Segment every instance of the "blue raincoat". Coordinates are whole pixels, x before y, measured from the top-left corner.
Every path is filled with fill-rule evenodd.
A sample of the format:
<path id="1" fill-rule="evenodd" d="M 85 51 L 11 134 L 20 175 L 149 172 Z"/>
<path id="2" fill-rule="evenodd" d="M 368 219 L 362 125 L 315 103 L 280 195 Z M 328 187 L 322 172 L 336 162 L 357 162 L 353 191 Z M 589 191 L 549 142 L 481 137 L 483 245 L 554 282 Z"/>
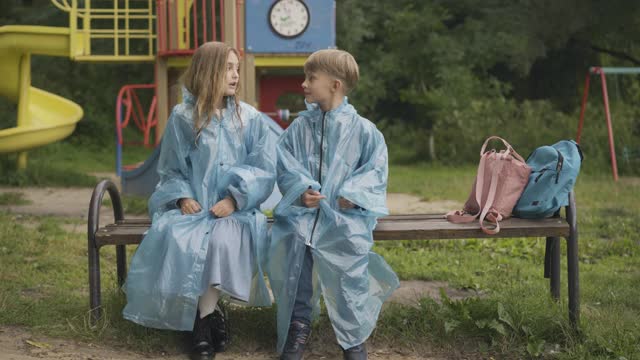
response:
<path id="1" fill-rule="evenodd" d="M 281 352 L 285 343 L 306 248 L 311 245 L 314 264 L 313 277 L 314 295 L 312 299 L 315 317 L 319 312 L 319 299 L 322 294 L 339 344 L 346 349 L 363 343 L 373 331 L 383 302 L 399 285 L 398 278 L 382 257 L 371 251 L 373 243 L 372 232 L 377 222 L 377 217 L 387 215 L 386 192 L 388 170 L 387 149 L 383 136 L 373 123 L 361 117 L 345 98 L 339 107 L 325 113 L 316 105 L 308 105 L 308 111 L 302 112 L 281 137 L 276 148 L 278 157 L 277 182 L 284 199 L 275 207 L 268 267 L 269 280 L 278 306 L 277 323 L 278 338 L 277 351 Z M 305 208 L 299 198 L 309 188 L 320 191 L 327 198 L 320 201 L 320 208 Z M 356 204 L 358 208 L 343 210 L 337 205 L 340 196 Z"/>
<path id="2" fill-rule="evenodd" d="M 196 146 L 193 115 L 195 98 L 183 89 L 183 103 L 174 107 L 164 133 L 158 167 L 160 180 L 149 201 L 149 212 L 152 219 L 152 225 L 133 257 L 124 289 L 127 295 L 127 304 L 123 311 L 124 318 L 148 327 L 179 330 L 192 330 L 200 296 L 206 291 L 209 285 L 201 281 L 207 269 L 205 261 L 209 245 L 209 233 L 218 221 L 230 221 L 229 217 L 218 219 L 207 210 L 230 193 L 236 199 L 238 209 L 230 217 L 248 228 L 251 236 L 252 282 L 248 304 L 258 306 L 270 306 L 271 300 L 264 279 L 263 268 L 268 247 L 267 219 L 257 208 L 272 193 L 275 182 L 275 143 L 277 139 L 256 109 L 244 103 L 240 104 L 241 127 L 237 119 L 235 102 L 228 100 L 220 121 L 214 118 L 202 132 Z M 190 215 L 183 215 L 177 205 L 179 198 L 194 198 L 201 206 L 203 211 Z"/>

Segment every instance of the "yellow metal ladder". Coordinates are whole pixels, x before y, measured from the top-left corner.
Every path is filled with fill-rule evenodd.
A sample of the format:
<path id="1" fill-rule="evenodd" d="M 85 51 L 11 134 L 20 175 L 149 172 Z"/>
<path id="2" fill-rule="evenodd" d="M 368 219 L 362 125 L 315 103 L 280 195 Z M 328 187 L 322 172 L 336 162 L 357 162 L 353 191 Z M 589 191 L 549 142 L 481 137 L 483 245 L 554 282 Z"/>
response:
<path id="1" fill-rule="evenodd" d="M 156 52 L 155 9 L 155 0 L 50 0 L 56 7 L 69 13 L 69 25 L 71 40 L 70 58 L 77 61 L 100 62 L 149 62 L 154 61 Z"/>

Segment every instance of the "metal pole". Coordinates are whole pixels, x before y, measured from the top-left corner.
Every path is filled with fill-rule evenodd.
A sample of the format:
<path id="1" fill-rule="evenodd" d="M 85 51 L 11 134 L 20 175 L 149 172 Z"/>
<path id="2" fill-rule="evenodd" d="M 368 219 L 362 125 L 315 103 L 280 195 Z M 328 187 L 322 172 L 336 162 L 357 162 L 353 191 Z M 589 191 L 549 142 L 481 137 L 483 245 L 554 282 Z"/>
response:
<path id="1" fill-rule="evenodd" d="M 613 173 L 614 181 L 618 181 L 618 172 L 615 151 L 613 133 L 611 119 L 610 111 L 608 94 L 606 80 L 606 76 L 604 72 L 600 71 L 601 82 L 605 112 L 605 115 L 607 124 L 609 144 L 611 160 L 612 171 Z"/>
<path id="2" fill-rule="evenodd" d="M 583 93 L 581 108 L 579 121 L 577 134 L 576 139 L 576 143 L 580 143 L 582 131 L 583 129 L 584 119 L 587 101 L 589 92 L 591 72 L 589 71 L 586 76 L 585 81 L 585 85 Z"/>

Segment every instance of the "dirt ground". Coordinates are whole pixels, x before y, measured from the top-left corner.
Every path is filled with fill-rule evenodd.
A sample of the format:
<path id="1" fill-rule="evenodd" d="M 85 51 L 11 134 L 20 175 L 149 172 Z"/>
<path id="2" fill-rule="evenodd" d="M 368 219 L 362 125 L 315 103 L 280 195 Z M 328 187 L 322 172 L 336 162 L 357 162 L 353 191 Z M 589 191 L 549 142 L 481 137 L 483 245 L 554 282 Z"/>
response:
<path id="1" fill-rule="evenodd" d="M 71 360 L 82 359 L 134 359 L 143 358 L 156 359 L 187 359 L 186 355 L 169 356 L 161 354 L 155 357 L 145 356 L 119 348 L 35 335 L 23 328 L 6 326 L 0 326 L 0 359 L 8 359 L 21 360 L 38 358 Z M 86 231 L 86 222 L 92 189 L 86 188 L 22 188 L 0 187 L 0 193 L 13 192 L 21 192 L 30 203 L 26 205 L 1 205 L 0 210 L 23 214 L 54 216 L 75 219 L 72 223 L 63 225 L 66 230 L 82 233 Z M 472 292 L 448 288 L 447 282 L 431 281 L 401 281 L 401 287 L 393 295 L 389 301 L 410 305 L 416 304 L 420 297 L 439 298 L 439 289 L 443 287 L 450 298 L 457 299 L 477 295 Z M 388 205 L 392 214 L 429 213 L 443 213 L 447 211 L 460 208 L 462 204 L 453 201 L 425 202 L 418 197 L 407 194 L 388 194 Z M 369 348 L 369 359 L 446 359 L 441 357 L 424 357 L 409 353 L 400 353 L 393 349 Z M 223 353 L 216 356 L 219 360 L 230 359 L 251 360 L 278 359 L 275 353 Z M 340 358 L 339 353 L 335 352 L 324 353 L 312 350 L 305 358 L 311 360 Z M 100 223 L 105 224 L 113 220 L 110 208 L 102 207 Z"/>
<path id="2" fill-rule="evenodd" d="M 73 360 L 140 359 L 160 359 L 167 360 L 188 359 L 188 354 L 172 355 L 160 354 L 153 356 L 142 355 L 134 352 L 90 343 L 81 343 L 70 340 L 45 337 L 33 335 L 23 329 L 16 327 L 0 327 L 0 360 L 26 360 L 37 359 Z M 369 349 L 369 359 L 380 360 L 384 359 L 393 360 L 405 359 L 410 360 L 425 359 L 434 360 L 447 359 L 440 357 L 433 357 L 405 354 L 390 349 Z M 221 353 L 216 355 L 216 360 L 229 360 L 233 359 L 244 360 L 270 360 L 278 358 L 276 353 L 264 352 L 256 353 Z M 339 352 L 327 353 L 322 353 L 311 350 L 304 358 L 309 360 L 332 359 L 341 359 Z"/>

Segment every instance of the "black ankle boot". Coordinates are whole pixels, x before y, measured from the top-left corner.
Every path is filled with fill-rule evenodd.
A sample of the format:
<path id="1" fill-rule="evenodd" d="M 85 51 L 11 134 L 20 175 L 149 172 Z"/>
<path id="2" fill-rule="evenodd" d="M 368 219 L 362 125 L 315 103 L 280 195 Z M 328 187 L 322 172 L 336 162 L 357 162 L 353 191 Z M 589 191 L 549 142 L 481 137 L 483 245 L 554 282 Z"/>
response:
<path id="1" fill-rule="evenodd" d="M 368 359 L 366 347 L 364 343 L 359 345 L 345 350 L 343 348 L 343 356 L 344 360 L 366 360 Z"/>
<path id="2" fill-rule="evenodd" d="M 193 332 L 193 345 L 190 358 L 193 360 L 210 360 L 215 358 L 215 352 L 212 343 L 212 339 L 210 327 L 210 323 L 212 322 L 212 314 L 210 314 L 201 319 L 199 313 L 197 311 Z"/>
<path id="3" fill-rule="evenodd" d="M 292 321 L 290 325 L 287 338 L 282 355 L 281 354 L 280 360 L 301 360 L 303 357 L 303 353 L 311 332 L 311 325 L 298 321 Z"/>
<path id="4" fill-rule="evenodd" d="M 218 304 L 218 306 L 212 315 L 211 328 L 212 344 L 214 349 L 216 353 L 225 351 L 227 346 L 231 342 L 231 337 L 229 319 L 228 312 L 225 305 Z"/>

